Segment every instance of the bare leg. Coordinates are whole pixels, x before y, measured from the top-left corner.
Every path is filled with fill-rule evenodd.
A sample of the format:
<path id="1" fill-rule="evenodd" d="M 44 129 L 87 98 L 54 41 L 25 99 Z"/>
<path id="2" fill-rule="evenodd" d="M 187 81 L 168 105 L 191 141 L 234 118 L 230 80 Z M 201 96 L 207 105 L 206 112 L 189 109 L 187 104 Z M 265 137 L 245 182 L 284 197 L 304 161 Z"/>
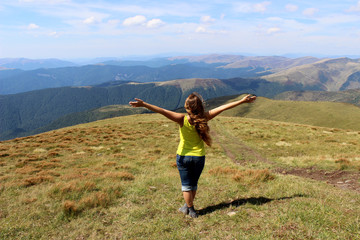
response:
<path id="1" fill-rule="evenodd" d="M 183 191 L 183 196 L 186 203 L 188 207 L 192 207 L 193 205 L 193 191 Z"/>
<path id="2" fill-rule="evenodd" d="M 196 194 L 196 190 L 192 190 L 192 195 L 193 201 L 194 201 Z"/>
<path id="3" fill-rule="evenodd" d="M 194 191 L 189 191 L 183 192 L 183 196 L 186 203 L 187 204 L 183 207 L 179 209 L 182 212 L 186 214 L 188 214 L 193 218 L 197 218 L 198 216 L 194 208 L 193 203 L 196 194 L 196 190 L 192 190 Z"/>

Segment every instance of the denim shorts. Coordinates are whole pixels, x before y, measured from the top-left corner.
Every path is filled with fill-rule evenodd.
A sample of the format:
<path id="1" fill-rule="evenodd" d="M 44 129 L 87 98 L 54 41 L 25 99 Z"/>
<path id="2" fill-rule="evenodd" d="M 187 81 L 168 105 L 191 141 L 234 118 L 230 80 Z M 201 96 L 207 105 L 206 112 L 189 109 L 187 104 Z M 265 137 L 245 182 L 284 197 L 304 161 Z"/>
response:
<path id="1" fill-rule="evenodd" d="M 177 155 L 176 158 L 177 167 L 179 171 L 181 180 L 182 187 L 182 191 L 192 191 L 197 190 L 197 188 L 198 180 L 201 174 L 205 164 L 205 156 L 183 156 Z"/>

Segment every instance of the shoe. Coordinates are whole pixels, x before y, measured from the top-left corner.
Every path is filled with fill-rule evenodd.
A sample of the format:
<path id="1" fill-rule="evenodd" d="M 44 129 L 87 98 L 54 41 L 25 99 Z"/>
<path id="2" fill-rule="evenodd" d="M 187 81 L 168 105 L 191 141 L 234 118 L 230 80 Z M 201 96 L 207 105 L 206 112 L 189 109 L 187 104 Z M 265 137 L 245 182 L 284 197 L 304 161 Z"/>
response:
<path id="1" fill-rule="evenodd" d="M 188 207 L 188 212 L 190 213 L 188 213 L 190 217 L 195 218 L 199 217 L 198 216 L 198 215 L 195 210 L 193 206 L 189 208 Z"/>
<path id="2" fill-rule="evenodd" d="M 179 208 L 179 211 L 185 214 L 185 215 L 189 214 L 189 207 L 188 209 L 186 202 L 185 205 L 183 207 Z"/>

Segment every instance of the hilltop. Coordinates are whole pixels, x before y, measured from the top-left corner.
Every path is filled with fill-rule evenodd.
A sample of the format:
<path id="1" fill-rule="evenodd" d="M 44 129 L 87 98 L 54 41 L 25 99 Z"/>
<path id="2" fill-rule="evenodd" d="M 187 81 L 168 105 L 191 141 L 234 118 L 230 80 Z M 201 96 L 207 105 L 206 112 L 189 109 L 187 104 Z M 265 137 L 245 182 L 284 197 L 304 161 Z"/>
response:
<path id="1" fill-rule="evenodd" d="M 178 138 L 178 130 L 176 125 L 158 114 L 147 114 L 113 118 L 61 129 L 33 136 L 0 142 L 0 239 L 42 238 L 85 239 L 123 238 L 128 239 L 188 239 L 207 238 L 307 239 L 355 239 L 359 233 L 360 198 L 358 137 L 360 132 L 247 118 L 220 116 L 210 122 L 215 145 L 207 150 L 206 166 L 199 183 L 199 189 L 195 205 L 200 215 L 198 219 L 189 219 L 176 211 L 183 204 L 179 178 L 174 159 Z M 316 181 L 320 175 L 325 177 Z"/>
<path id="2" fill-rule="evenodd" d="M 360 131 L 360 108 L 354 105 L 346 103 L 330 102 L 322 102 L 318 101 L 314 102 L 298 101 L 294 101 L 274 100 L 261 97 L 258 97 L 255 103 L 235 108 L 224 113 L 224 116 L 235 116 L 278 121 L 310 125 L 315 126 L 346 129 Z M 207 103 L 210 109 L 222 104 L 240 99 L 242 96 L 229 96 L 209 100 Z"/>

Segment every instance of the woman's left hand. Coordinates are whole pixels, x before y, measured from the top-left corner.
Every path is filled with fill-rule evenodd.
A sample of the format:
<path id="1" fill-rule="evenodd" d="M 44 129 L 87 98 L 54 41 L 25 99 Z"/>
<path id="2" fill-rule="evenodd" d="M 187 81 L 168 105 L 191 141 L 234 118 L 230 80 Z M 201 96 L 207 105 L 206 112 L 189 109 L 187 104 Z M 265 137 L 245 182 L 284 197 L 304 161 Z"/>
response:
<path id="1" fill-rule="evenodd" d="M 136 98 L 134 99 L 137 101 L 130 101 L 129 104 L 133 107 L 144 107 L 144 101 L 140 99 Z"/>

